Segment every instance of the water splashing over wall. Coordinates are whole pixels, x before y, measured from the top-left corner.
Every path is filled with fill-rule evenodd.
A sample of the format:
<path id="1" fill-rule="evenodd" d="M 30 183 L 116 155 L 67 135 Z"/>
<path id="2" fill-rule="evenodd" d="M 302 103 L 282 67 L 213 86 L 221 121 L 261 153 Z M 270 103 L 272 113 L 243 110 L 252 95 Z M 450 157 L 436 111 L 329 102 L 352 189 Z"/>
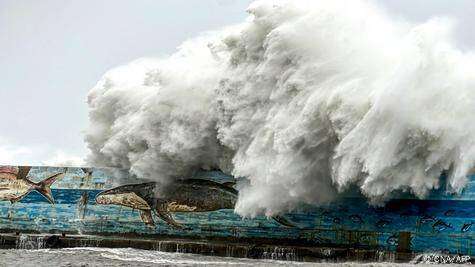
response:
<path id="1" fill-rule="evenodd" d="M 133 175 L 162 183 L 189 176 L 196 169 L 219 168 L 246 180 L 237 186 L 240 192 L 235 211 L 244 216 L 271 215 L 292 209 L 300 203 L 321 204 L 332 200 L 341 192 L 352 186 L 356 187 L 374 203 L 382 203 L 398 191 L 406 191 L 422 198 L 431 190 L 441 186 L 438 178 L 443 170 L 448 170 L 448 191 L 460 192 L 467 182 L 466 176 L 475 161 L 475 125 L 472 121 L 475 113 L 475 58 L 473 52 L 462 52 L 455 47 L 452 37 L 452 21 L 438 17 L 419 25 L 393 20 L 370 1 L 255 1 L 249 8 L 250 17 L 246 22 L 187 41 L 169 58 L 139 60 L 108 72 L 89 94 L 90 126 L 86 139 L 92 152 L 89 161 L 95 165 L 125 168 Z"/>
<path id="2" fill-rule="evenodd" d="M 45 238 L 44 236 L 24 235 L 20 235 L 17 240 L 16 247 L 18 249 L 40 249 L 45 248 Z"/>

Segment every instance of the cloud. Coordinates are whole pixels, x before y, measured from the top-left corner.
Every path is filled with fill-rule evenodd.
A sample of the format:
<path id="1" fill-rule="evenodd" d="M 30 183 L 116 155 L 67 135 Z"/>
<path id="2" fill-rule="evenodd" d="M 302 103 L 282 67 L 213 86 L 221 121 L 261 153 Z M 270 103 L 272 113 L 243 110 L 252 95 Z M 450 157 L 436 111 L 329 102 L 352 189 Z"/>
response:
<path id="1" fill-rule="evenodd" d="M 61 149 L 55 149 L 49 145 L 41 144 L 21 145 L 11 141 L 9 139 L 0 136 L 0 165 L 19 165 L 42 166 L 46 165 L 49 166 L 83 166 L 84 164 L 82 157 Z"/>
<path id="2" fill-rule="evenodd" d="M 0 146 L 0 164 L 9 165 L 23 165 L 27 164 L 28 159 L 32 158 L 32 156 L 34 153 L 31 149 L 27 147 L 17 146 L 11 146 L 8 145 L 4 146 Z"/>
<path id="3" fill-rule="evenodd" d="M 64 167 L 80 167 L 85 165 L 84 159 L 83 158 L 76 155 L 72 155 L 67 153 L 67 152 L 60 150 L 56 150 L 51 158 L 48 159 L 44 161 L 43 160 L 41 165 L 53 166 Z"/>

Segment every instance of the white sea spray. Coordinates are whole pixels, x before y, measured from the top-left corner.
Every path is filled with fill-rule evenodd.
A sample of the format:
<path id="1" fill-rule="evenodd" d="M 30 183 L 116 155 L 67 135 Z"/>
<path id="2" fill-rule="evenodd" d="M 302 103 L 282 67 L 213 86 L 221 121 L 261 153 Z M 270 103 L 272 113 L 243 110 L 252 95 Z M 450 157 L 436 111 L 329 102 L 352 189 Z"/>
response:
<path id="1" fill-rule="evenodd" d="M 453 21 L 445 18 L 434 18 L 420 25 L 392 19 L 371 1 L 255 1 L 248 9 L 250 16 L 245 22 L 186 41 L 168 58 L 138 60 L 107 72 L 88 96 L 90 123 L 86 138 L 91 154 L 88 160 L 94 165 L 125 168 L 134 175 L 163 183 L 188 176 L 197 168 L 220 168 L 238 177 L 245 177 L 248 181 L 241 186 L 235 211 L 243 216 L 270 215 L 290 210 L 300 203 L 319 204 L 330 201 L 349 186 L 354 184 L 372 203 L 381 203 L 397 191 L 408 191 L 422 198 L 432 189 L 440 187 L 439 176 L 444 169 L 449 171 L 447 190 L 460 193 L 467 181 L 466 176 L 475 163 L 475 125 L 472 121 L 475 113 L 475 58 L 473 53 L 456 49 L 452 36 Z"/>

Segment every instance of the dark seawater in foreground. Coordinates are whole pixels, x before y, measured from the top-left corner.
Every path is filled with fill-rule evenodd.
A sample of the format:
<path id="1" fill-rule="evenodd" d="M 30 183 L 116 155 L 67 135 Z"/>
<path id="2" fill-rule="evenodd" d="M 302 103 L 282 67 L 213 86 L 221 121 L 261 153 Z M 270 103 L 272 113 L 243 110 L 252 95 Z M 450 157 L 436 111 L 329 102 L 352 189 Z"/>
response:
<path id="1" fill-rule="evenodd" d="M 249 259 L 222 257 L 207 256 L 192 254 L 172 253 L 125 248 L 118 249 L 89 247 L 89 248 L 46 249 L 27 250 L 23 249 L 8 249 L 0 250 L 0 266 L 33 266 L 37 267 L 42 266 L 376 266 L 433 266 L 435 265 L 419 264 L 371 263 L 356 263 L 352 262 L 344 263 L 309 263 L 282 261 Z M 452 266 L 463 266 L 453 264 Z"/>

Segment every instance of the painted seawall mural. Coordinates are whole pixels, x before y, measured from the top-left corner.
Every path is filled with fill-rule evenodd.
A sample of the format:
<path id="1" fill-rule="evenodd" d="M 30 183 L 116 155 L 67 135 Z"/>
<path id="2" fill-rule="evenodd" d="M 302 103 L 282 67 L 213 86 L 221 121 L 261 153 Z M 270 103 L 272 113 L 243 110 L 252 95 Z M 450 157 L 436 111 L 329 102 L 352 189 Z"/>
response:
<path id="1" fill-rule="evenodd" d="M 382 207 L 374 207 L 367 204 L 366 200 L 357 194 L 347 194 L 334 203 L 321 207 L 301 206 L 298 210 L 272 218 L 261 216 L 251 219 L 242 218 L 233 212 L 238 193 L 234 185 L 234 178 L 218 171 L 197 172 L 192 179 L 180 181 L 161 191 L 160 198 L 155 193 L 157 185 L 150 181 L 119 184 L 108 169 L 86 168 L 1 166 L 0 174 L 0 232 L 50 233 L 63 233 L 109 235 L 165 236 L 170 237 L 245 240 L 264 239 L 278 244 L 284 242 L 312 246 L 372 248 L 392 251 L 403 248 L 416 252 L 436 251 L 474 255 L 475 191 L 475 176 L 471 176 L 470 182 L 462 195 L 447 195 L 443 190 L 435 191 L 425 200 L 416 199 L 409 195 L 402 194 Z"/>

